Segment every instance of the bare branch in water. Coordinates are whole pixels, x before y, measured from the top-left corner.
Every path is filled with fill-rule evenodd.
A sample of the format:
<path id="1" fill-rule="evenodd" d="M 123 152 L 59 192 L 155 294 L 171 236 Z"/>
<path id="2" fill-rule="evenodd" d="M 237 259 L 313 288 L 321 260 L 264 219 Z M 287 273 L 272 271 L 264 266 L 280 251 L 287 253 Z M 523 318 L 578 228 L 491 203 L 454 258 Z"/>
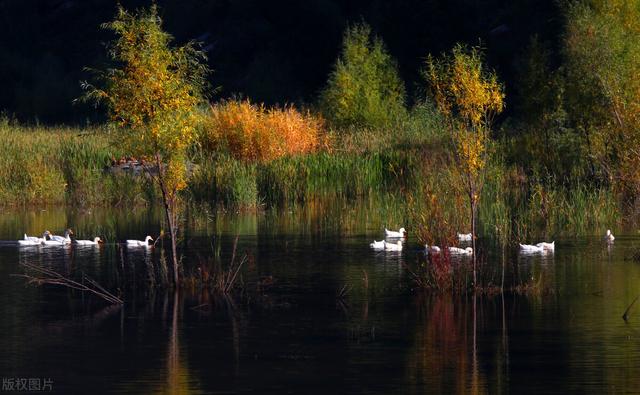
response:
<path id="1" fill-rule="evenodd" d="M 224 294 L 228 294 L 235 282 L 239 272 L 243 265 L 248 259 L 246 254 L 242 256 L 242 257 L 236 265 L 236 259 L 237 247 L 239 236 L 236 236 L 233 247 L 232 255 L 229 267 L 227 270 L 222 272 L 220 277 L 219 284 L 219 290 Z"/>
<path id="2" fill-rule="evenodd" d="M 638 296 L 637 296 L 627 308 L 624 313 L 622 317 L 625 321 L 625 322 L 628 321 L 628 314 L 631 308 L 636 302 L 640 297 L 640 295 Z"/>
<path id="3" fill-rule="evenodd" d="M 345 299 L 348 294 L 351 290 L 352 287 L 347 283 L 348 284 L 345 284 L 337 291 L 336 298 L 339 300 Z"/>
<path id="4" fill-rule="evenodd" d="M 238 236 L 236 236 L 233 247 L 231 259 L 229 264 L 226 268 L 220 263 L 216 261 L 208 262 L 201 259 L 200 265 L 197 270 L 197 276 L 190 278 L 191 284 L 194 285 L 199 282 L 201 286 L 206 286 L 224 295 L 230 294 L 238 278 L 243 265 L 249 261 L 249 257 L 246 253 L 242 255 L 240 259 L 236 259 L 237 255 Z"/>
<path id="5" fill-rule="evenodd" d="M 244 255 L 237 266 L 233 275 L 227 282 L 224 291 L 225 294 L 228 293 L 231 288 L 235 282 L 235 281 L 240 270 L 243 265 L 247 260 L 247 256 L 245 255 Z M 231 274 L 231 267 L 229 271 Z"/>
<path id="6" fill-rule="evenodd" d="M 28 263 L 20 263 L 25 269 L 25 274 L 15 274 L 14 277 L 22 277 L 26 279 L 28 284 L 43 285 L 45 284 L 65 286 L 65 287 L 91 293 L 99 297 L 112 304 L 124 304 L 123 300 L 106 290 L 95 281 L 84 274 L 82 278 L 83 283 L 77 282 L 50 269 Z M 27 273 L 29 271 L 35 272 L 33 275 Z"/>

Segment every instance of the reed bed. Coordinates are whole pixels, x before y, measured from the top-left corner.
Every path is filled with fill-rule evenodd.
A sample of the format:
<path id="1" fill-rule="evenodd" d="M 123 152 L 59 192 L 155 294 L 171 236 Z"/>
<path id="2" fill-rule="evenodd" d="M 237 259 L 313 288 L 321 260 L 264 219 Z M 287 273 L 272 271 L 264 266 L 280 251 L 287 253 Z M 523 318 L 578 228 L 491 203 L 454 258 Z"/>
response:
<path id="1" fill-rule="evenodd" d="M 613 191 L 607 188 L 589 185 L 576 180 L 565 183 L 560 183 L 551 178 L 526 180 L 517 185 L 512 185 L 506 177 L 494 173 L 492 180 L 485 187 L 479 216 L 481 235 L 491 239 L 502 239 L 525 242 L 532 239 L 603 233 L 606 229 L 622 225 L 622 211 L 621 204 Z M 505 240 L 499 240 L 503 245 Z"/>
<path id="2" fill-rule="evenodd" d="M 400 191 L 406 189 L 418 177 L 413 167 L 419 158 L 401 152 L 381 153 L 374 153 L 367 155 L 356 155 L 344 153 L 332 153 L 324 151 L 307 155 L 289 156 L 267 162 L 249 163 L 226 156 L 219 156 L 215 158 L 203 158 L 191 181 L 190 190 L 193 199 L 218 204 L 246 207 L 264 206 L 280 206 L 299 203 L 323 197 L 339 197 L 347 199 L 354 199 L 367 196 L 373 191 Z"/>
<path id="3" fill-rule="evenodd" d="M 2 205 L 48 204 L 57 205 L 70 203 L 77 206 L 131 204 L 137 204 L 145 201 L 153 194 L 148 191 L 148 184 L 125 174 L 112 174 L 106 170 L 113 159 L 121 156 L 111 143 L 110 136 L 104 128 L 36 127 L 19 126 L 3 118 L 0 122 L 0 139 L 3 143 L 0 147 L 0 201 Z"/>
<path id="4" fill-rule="evenodd" d="M 391 129 L 373 129 L 329 131 L 322 138 L 319 123 L 312 134 L 316 142 L 304 149 L 296 148 L 291 152 L 258 159 L 244 157 L 218 145 L 196 144 L 191 151 L 192 175 L 185 197 L 193 203 L 254 209 L 312 203 L 324 199 L 355 201 L 362 199 L 383 199 L 401 203 L 405 225 L 411 225 L 421 242 L 445 245 L 455 244 L 455 231 L 468 232 L 468 209 L 451 156 L 450 141 L 438 129 L 426 106 L 416 115 Z M 122 205 L 131 206 L 157 203 L 157 192 L 147 178 L 109 170 L 111 164 L 127 153 L 112 141 L 108 129 L 101 127 L 70 128 L 20 126 L 4 118 L 0 122 L 0 205 L 46 204 L 85 207 L 104 205 Z M 547 177 L 526 176 L 521 170 L 494 159 L 489 165 L 479 207 L 479 236 L 505 244 L 537 238 L 598 232 L 621 223 L 623 217 L 621 206 L 610 187 L 592 185 L 578 179 L 560 181 Z M 315 119 L 293 109 L 279 110 L 280 113 L 252 109 L 267 117 L 282 117 L 285 125 L 298 125 L 289 118 L 313 124 Z"/>

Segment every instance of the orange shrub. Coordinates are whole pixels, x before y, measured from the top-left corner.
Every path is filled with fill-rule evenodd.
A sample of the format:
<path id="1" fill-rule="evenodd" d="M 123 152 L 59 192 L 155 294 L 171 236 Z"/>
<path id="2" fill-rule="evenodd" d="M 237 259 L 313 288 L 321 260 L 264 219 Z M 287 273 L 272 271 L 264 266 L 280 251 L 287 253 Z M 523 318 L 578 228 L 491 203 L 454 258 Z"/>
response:
<path id="1" fill-rule="evenodd" d="M 213 105 L 205 121 L 200 141 L 202 146 L 205 150 L 225 150 L 238 159 L 253 161 L 263 161 L 272 160 L 287 155 L 307 153 L 315 151 L 321 146 L 324 139 L 324 120 L 309 113 L 301 113 L 292 106 L 288 106 L 283 109 L 275 108 L 268 109 L 263 105 L 256 105 L 246 101 L 229 100 Z"/>

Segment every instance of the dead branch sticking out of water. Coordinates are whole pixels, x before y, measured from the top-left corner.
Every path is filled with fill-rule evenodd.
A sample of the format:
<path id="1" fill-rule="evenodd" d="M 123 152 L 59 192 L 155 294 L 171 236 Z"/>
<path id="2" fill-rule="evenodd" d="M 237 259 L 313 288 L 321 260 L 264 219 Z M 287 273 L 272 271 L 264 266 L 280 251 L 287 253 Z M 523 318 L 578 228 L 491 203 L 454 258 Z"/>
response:
<path id="1" fill-rule="evenodd" d="M 246 253 L 239 262 L 234 268 L 236 257 L 237 245 L 239 236 L 235 237 L 232 256 L 230 265 L 228 270 L 221 277 L 221 289 L 224 294 L 227 294 L 233 285 L 242 266 L 246 262 L 247 258 Z"/>
<path id="2" fill-rule="evenodd" d="M 85 274 L 82 277 L 82 283 L 77 282 L 54 271 L 40 266 L 28 263 L 20 263 L 25 269 L 25 274 L 17 274 L 13 276 L 26 278 L 28 284 L 42 285 L 46 284 L 63 286 L 69 288 L 91 293 L 99 297 L 112 304 L 124 304 L 123 300 L 114 295 L 105 289 Z M 27 271 L 31 271 L 35 274 L 28 274 Z"/>
<path id="3" fill-rule="evenodd" d="M 640 295 L 638 295 L 627 308 L 624 313 L 622 317 L 626 323 L 628 320 L 628 314 L 631 308 L 636 302 L 640 297 Z"/>

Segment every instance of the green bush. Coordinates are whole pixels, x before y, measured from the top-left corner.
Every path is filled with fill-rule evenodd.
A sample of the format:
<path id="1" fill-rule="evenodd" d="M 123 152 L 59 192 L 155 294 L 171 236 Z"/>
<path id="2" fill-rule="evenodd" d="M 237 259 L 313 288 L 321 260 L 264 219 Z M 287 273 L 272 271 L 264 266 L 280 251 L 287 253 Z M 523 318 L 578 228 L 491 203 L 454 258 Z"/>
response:
<path id="1" fill-rule="evenodd" d="M 321 95 L 320 103 L 324 116 L 332 122 L 334 126 L 341 127 L 356 125 L 363 127 L 380 127 L 389 125 L 403 118 L 406 112 L 404 105 L 405 95 L 404 85 L 398 74 L 396 63 L 387 52 L 381 40 L 372 36 L 370 27 L 365 24 L 358 24 L 347 29 L 344 35 L 342 52 L 329 77 L 327 86 Z"/>

